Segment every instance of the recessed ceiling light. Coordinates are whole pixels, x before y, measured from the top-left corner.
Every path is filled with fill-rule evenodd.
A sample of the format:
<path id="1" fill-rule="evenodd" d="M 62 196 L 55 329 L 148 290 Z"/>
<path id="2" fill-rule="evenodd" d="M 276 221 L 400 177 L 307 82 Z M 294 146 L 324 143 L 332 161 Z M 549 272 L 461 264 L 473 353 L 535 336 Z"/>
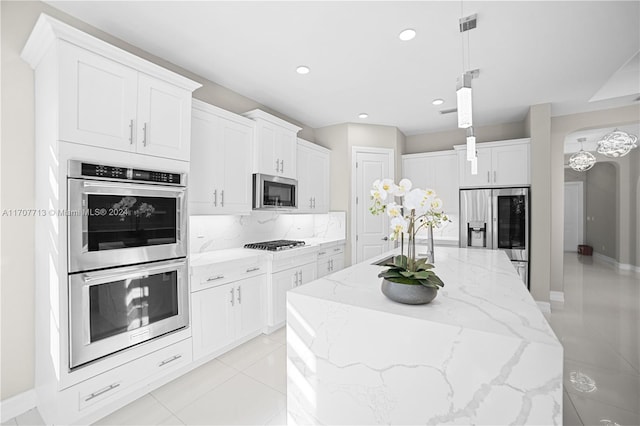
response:
<path id="1" fill-rule="evenodd" d="M 361 113 L 357 116 L 361 119 L 365 119 L 368 118 L 368 114 L 366 113 Z"/>
<path id="2" fill-rule="evenodd" d="M 440 98 L 436 99 L 435 98 L 432 102 L 433 105 L 442 105 L 444 102 L 444 100 Z"/>
<path id="3" fill-rule="evenodd" d="M 296 68 L 296 72 L 299 74 L 307 74 L 310 72 L 310 68 L 306 66 L 301 65 Z"/>
<path id="4" fill-rule="evenodd" d="M 402 31 L 401 31 L 398 36 L 400 40 L 404 41 L 408 41 L 413 39 L 416 35 L 416 31 L 412 29 L 406 29 Z"/>

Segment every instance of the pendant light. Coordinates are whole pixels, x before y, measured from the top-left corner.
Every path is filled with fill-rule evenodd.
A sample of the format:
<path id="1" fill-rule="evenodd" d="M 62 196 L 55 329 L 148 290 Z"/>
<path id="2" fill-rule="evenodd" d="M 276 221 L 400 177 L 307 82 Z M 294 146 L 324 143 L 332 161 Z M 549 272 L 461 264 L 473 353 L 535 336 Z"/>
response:
<path id="1" fill-rule="evenodd" d="M 469 72 L 466 72 L 458 79 L 456 95 L 457 97 L 458 127 L 467 129 L 473 125 L 472 108 L 472 94 L 471 83 L 472 77 Z"/>
<path id="2" fill-rule="evenodd" d="M 598 153 L 612 158 L 616 158 L 624 156 L 630 152 L 630 150 L 637 147 L 637 136 L 615 129 L 614 131 L 604 136 L 598 141 L 597 150 Z"/>
<path id="3" fill-rule="evenodd" d="M 578 140 L 581 145 L 581 149 L 577 152 L 572 155 L 569 160 L 569 165 L 573 170 L 582 172 L 588 170 L 592 168 L 596 162 L 595 156 L 589 152 L 583 150 L 583 142 L 586 141 L 586 138 L 579 138 Z"/>

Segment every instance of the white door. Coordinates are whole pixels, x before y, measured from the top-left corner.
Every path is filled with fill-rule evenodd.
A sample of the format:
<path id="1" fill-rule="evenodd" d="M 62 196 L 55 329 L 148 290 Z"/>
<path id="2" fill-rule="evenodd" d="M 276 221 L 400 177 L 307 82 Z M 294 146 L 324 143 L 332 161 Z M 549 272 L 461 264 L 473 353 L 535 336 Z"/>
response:
<path id="1" fill-rule="evenodd" d="M 584 218 L 583 205 L 583 182 L 565 182 L 564 187 L 564 251 L 577 252 L 577 246 L 583 243 Z"/>
<path id="2" fill-rule="evenodd" d="M 190 128 L 191 102 L 191 92 L 168 83 L 140 73 L 138 81 L 138 152 L 146 154 L 186 161 L 190 161 L 190 142 L 191 132 Z"/>
<path id="3" fill-rule="evenodd" d="M 370 192 L 373 182 L 378 179 L 389 178 L 393 179 L 394 175 L 393 167 L 394 161 L 394 150 L 384 149 L 358 148 L 354 146 L 353 155 L 355 162 L 355 197 L 354 210 L 355 222 L 353 226 L 355 233 L 355 248 L 352 252 L 353 263 L 357 263 L 378 255 L 391 249 L 392 245 L 389 239 L 390 232 L 387 214 L 372 215 L 368 209 L 371 205 Z"/>

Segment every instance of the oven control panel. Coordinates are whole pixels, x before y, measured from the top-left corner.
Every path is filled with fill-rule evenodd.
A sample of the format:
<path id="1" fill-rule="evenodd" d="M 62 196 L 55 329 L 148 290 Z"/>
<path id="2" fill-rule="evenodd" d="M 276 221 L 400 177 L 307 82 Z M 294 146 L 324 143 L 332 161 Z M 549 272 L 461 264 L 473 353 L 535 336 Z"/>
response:
<path id="1" fill-rule="evenodd" d="M 81 175 L 102 178 L 128 180 L 148 182 L 152 182 L 181 185 L 181 174 L 177 173 L 136 169 L 87 163 L 82 162 L 81 165 Z"/>

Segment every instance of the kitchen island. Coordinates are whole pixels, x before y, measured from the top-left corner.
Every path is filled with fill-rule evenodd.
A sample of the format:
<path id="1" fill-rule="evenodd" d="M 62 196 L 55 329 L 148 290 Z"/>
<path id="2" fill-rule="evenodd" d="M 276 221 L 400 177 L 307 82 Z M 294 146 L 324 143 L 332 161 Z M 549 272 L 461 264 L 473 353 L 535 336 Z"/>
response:
<path id="1" fill-rule="evenodd" d="M 287 292 L 287 399 L 289 424 L 562 424 L 562 384 L 563 348 L 504 253 L 499 251 L 436 247 L 435 271 L 446 284 L 431 304 L 414 306 L 395 303 L 381 294 L 379 272 L 385 268 L 374 264 L 393 253 L 387 253 Z"/>

